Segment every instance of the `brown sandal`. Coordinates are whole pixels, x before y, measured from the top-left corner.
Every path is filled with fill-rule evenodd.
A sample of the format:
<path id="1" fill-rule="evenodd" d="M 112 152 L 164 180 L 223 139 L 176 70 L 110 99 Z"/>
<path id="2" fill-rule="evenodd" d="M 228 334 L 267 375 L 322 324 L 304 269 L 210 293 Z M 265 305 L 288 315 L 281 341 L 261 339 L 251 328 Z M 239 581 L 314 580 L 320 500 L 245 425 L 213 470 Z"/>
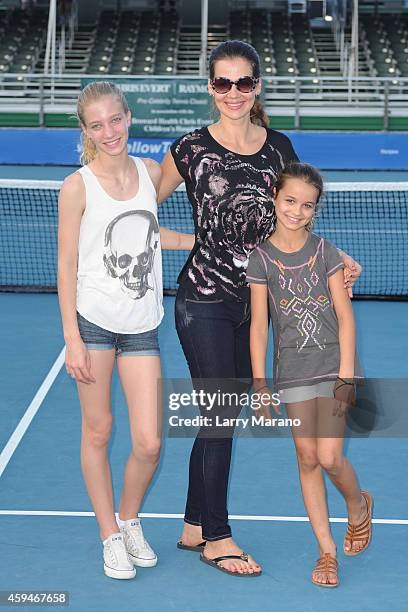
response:
<path id="1" fill-rule="evenodd" d="M 363 521 L 357 525 L 352 525 L 349 521 L 348 524 L 344 540 L 343 550 L 345 555 L 350 556 L 356 556 L 366 550 L 371 540 L 372 530 L 372 523 L 373 501 L 372 497 L 366 490 L 361 492 L 367 504 L 367 514 Z M 359 551 L 352 551 L 353 541 L 367 541 Z M 350 551 L 345 549 L 346 542 L 350 547 Z"/>
<path id="2" fill-rule="evenodd" d="M 320 582 L 314 579 L 312 573 L 312 582 L 316 585 L 322 587 L 329 588 L 333 588 L 339 586 L 338 571 L 338 563 L 336 558 L 329 553 L 325 553 L 322 557 L 318 559 L 315 567 L 313 572 L 324 572 L 326 575 L 326 582 Z M 329 574 L 336 574 L 336 583 L 330 583 L 329 581 Z"/>

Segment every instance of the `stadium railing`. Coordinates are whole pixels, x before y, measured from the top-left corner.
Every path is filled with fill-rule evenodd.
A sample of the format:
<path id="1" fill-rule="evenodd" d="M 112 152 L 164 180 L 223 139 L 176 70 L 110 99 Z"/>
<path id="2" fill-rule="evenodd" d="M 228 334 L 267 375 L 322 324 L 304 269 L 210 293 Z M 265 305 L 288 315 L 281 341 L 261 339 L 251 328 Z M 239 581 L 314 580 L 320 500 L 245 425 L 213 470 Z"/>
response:
<path id="1" fill-rule="evenodd" d="M 383 129 L 387 129 L 390 117 L 399 117 L 406 118 L 408 114 L 408 78 L 386 78 L 361 77 L 357 79 L 347 79 L 340 77 L 280 77 L 275 76 L 263 78 L 265 110 L 275 114 L 283 113 L 294 117 L 294 127 L 298 128 L 300 124 L 300 117 L 317 115 L 326 116 L 334 115 L 349 116 L 370 116 L 382 118 Z M 116 82 L 127 80 L 153 79 L 158 80 L 185 78 L 174 76 L 94 75 L 60 75 L 18 74 L 0 75 L 0 113 L 25 113 L 29 112 L 38 113 L 40 127 L 45 113 L 62 113 L 73 114 L 75 110 L 75 99 L 80 89 L 81 78 L 102 78 Z M 188 76 L 192 81 L 199 76 Z"/>

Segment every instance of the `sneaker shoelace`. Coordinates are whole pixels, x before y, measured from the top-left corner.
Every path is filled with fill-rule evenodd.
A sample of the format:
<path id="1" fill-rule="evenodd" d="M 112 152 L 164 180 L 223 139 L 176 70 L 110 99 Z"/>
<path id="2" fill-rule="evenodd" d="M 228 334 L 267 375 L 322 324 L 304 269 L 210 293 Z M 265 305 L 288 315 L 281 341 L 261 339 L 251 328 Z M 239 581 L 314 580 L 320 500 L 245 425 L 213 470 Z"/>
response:
<path id="1" fill-rule="evenodd" d="M 123 539 L 116 535 L 115 539 L 109 541 L 105 547 L 109 555 L 112 566 L 116 565 L 123 566 L 130 565 L 129 559 L 127 553 L 124 543 Z"/>
<path id="2" fill-rule="evenodd" d="M 144 550 L 154 554 L 150 546 L 144 537 L 142 527 L 139 521 L 135 522 L 131 524 L 132 525 L 126 528 L 128 533 L 131 537 L 130 540 L 130 544 L 133 551 L 131 552 L 137 552 L 133 549 L 135 548 L 138 550 Z"/>

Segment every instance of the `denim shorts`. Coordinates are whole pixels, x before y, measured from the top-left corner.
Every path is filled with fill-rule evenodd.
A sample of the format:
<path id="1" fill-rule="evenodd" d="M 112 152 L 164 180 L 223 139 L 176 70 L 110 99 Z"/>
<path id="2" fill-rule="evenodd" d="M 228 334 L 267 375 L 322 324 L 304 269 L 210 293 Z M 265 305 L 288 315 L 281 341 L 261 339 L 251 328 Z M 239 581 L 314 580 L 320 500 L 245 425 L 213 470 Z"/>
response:
<path id="1" fill-rule="evenodd" d="M 77 318 L 80 335 L 87 348 L 91 350 L 108 350 L 115 349 L 115 356 L 160 356 L 158 340 L 158 328 L 137 334 L 124 334 L 109 331 L 90 322 L 77 312 Z"/>

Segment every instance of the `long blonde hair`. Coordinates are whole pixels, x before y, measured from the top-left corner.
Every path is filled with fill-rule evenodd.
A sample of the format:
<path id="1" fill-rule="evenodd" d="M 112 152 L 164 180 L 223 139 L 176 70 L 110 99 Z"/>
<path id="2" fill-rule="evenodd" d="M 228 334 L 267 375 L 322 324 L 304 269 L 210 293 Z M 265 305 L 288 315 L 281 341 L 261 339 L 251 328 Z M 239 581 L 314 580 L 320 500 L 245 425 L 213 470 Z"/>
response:
<path id="1" fill-rule="evenodd" d="M 104 96 L 111 95 L 118 99 L 123 107 L 123 110 L 126 114 L 129 110 L 127 101 L 121 90 L 113 83 L 107 81 L 95 81 L 86 85 L 79 95 L 77 102 L 77 118 L 82 125 L 85 125 L 85 110 L 88 104 L 97 100 Z M 82 130 L 81 137 L 82 153 L 81 151 L 80 161 L 82 165 L 88 164 L 96 157 L 96 147 L 92 140 Z"/>

